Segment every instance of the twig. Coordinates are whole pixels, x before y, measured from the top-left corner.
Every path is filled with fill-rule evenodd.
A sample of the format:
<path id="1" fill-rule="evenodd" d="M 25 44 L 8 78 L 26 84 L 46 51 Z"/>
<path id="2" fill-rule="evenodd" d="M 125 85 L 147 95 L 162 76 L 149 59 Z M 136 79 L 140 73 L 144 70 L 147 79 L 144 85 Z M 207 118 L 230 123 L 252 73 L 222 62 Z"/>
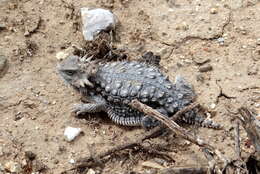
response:
<path id="1" fill-rule="evenodd" d="M 240 136 L 239 127 L 239 123 L 237 120 L 235 131 L 235 150 L 236 152 L 238 161 L 240 158 L 241 160 L 241 156 L 240 143 Z"/>
<path id="2" fill-rule="evenodd" d="M 247 133 L 249 138 L 252 142 L 253 146 L 254 145 L 257 155 L 258 156 L 260 157 L 260 121 L 256 119 L 254 115 L 248 109 L 244 107 L 242 107 L 238 109 L 239 113 L 240 113 L 241 117 L 238 116 L 237 118 L 241 121 L 242 125 Z"/>
<path id="3" fill-rule="evenodd" d="M 163 169 L 162 168 L 161 173 L 169 174 L 167 173 L 171 174 L 169 173 L 178 174 L 185 174 L 189 173 L 196 174 L 207 174 L 208 168 L 209 167 L 173 167 L 171 168 Z"/>
<path id="4" fill-rule="evenodd" d="M 176 123 L 167 117 L 163 115 L 157 111 L 148 106 L 143 104 L 137 100 L 133 100 L 130 105 L 135 108 L 144 113 L 162 122 L 163 123 L 174 132 L 181 137 L 199 146 L 199 147 L 208 149 L 210 151 L 226 164 L 228 164 L 230 160 L 226 159 L 220 152 L 219 150 L 215 148 L 211 145 L 207 143 L 198 137 L 191 134 L 188 131 L 181 127 Z"/>
<path id="5" fill-rule="evenodd" d="M 213 154 L 208 151 L 209 150 L 205 148 L 201 150 L 204 152 L 204 156 L 207 158 L 209 167 L 208 169 L 208 173 L 213 174 L 215 170 L 217 170 L 219 174 L 220 173 L 221 173 L 220 169 L 217 167 L 216 162 L 213 156 Z"/>
<path id="6" fill-rule="evenodd" d="M 103 162 L 105 162 L 104 158 L 116 152 L 118 152 L 126 149 L 130 149 L 138 146 L 142 146 L 142 142 L 146 140 L 151 138 L 155 138 L 161 135 L 166 129 L 167 128 L 163 127 L 159 126 L 161 127 L 156 127 L 147 132 L 136 140 L 134 140 L 131 142 L 119 145 L 112 148 L 95 156 L 92 156 L 84 158 L 77 160 L 76 167 L 75 167 L 69 170 L 75 170 L 78 168 L 84 168 L 89 167 L 94 165 L 98 165 Z M 199 104 L 197 103 L 193 103 L 185 107 L 181 110 L 179 111 L 170 118 L 173 120 L 177 120 L 180 116 L 188 111 L 193 109 L 199 106 Z"/>

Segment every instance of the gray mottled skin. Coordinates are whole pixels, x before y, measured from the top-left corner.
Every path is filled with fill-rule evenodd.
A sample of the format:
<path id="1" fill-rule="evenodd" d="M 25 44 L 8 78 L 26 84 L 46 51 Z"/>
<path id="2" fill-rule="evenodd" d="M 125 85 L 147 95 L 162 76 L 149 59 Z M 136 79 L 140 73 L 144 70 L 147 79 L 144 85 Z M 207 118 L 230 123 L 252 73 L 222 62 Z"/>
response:
<path id="1" fill-rule="evenodd" d="M 104 64 L 88 60 L 83 60 L 76 56 L 71 56 L 58 65 L 58 70 L 63 79 L 74 88 L 89 99 L 90 103 L 80 104 L 76 104 L 74 110 L 78 114 L 105 111 L 112 120 L 118 124 L 130 126 L 142 126 L 145 128 L 149 128 L 158 125 L 158 122 L 133 108 L 128 105 L 131 100 L 136 99 L 157 110 L 164 115 L 171 116 L 179 110 L 191 103 L 195 96 L 195 94 L 191 86 L 181 77 L 177 77 L 174 84 L 164 75 L 160 71 L 157 67 L 151 66 L 147 64 L 133 61 L 111 62 Z M 219 125 L 203 118 L 196 114 L 196 111 L 190 111 L 183 116 L 182 120 L 190 124 L 198 124 L 206 127 L 219 128 Z"/>

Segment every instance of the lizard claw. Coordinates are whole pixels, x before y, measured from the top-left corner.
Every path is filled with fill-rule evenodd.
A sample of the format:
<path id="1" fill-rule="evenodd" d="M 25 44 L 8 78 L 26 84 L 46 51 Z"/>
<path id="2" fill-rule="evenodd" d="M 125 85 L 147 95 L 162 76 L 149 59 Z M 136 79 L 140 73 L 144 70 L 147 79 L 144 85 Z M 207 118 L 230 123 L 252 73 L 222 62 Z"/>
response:
<path id="1" fill-rule="evenodd" d="M 85 113 L 84 106 L 84 104 L 80 103 L 76 103 L 78 104 L 74 104 L 72 110 L 72 112 L 76 114 L 77 116 L 81 114 Z"/>

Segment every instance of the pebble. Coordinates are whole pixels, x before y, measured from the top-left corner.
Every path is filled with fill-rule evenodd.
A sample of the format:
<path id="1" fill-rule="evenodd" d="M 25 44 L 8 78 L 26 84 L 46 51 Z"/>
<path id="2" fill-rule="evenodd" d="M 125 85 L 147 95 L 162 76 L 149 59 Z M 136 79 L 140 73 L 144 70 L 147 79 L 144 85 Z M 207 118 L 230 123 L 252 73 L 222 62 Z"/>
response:
<path id="1" fill-rule="evenodd" d="M 0 73 L 3 72 L 7 64 L 7 59 L 4 55 L 0 55 Z"/>
<path id="2" fill-rule="evenodd" d="M 69 55 L 73 55 L 73 54 L 75 50 L 76 49 L 72 46 L 73 47 L 69 47 L 66 49 L 57 53 L 56 56 L 56 57 L 58 60 L 62 60 L 66 59 Z"/>
<path id="3" fill-rule="evenodd" d="M 67 141 L 69 141 L 69 142 L 74 140 L 81 132 L 82 131 L 81 128 L 66 127 L 65 132 L 64 130 L 64 135 Z"/>
<path id="4" fill-rule="evenodd" d="M 185 22 L 182 23 L 178 25 L 177 24 L 176 30 L 180 30 L 187 31 L 189 29 L 189 25 Z"/>
<path id="5" fill-rule="evenodd" d="M 201 65 L 202 65 L 210 61 L 210 59 L 208 58 L 195 58 L 193 59 L 196 64 Z"/>
<path id="6" fill-rule="evenodd" d="M 20 173 L 22 170 L 21 165 L 16 162 L 10 161 L 6 163 L 4 167 L 5 169 L 6 170 L 12 173 Z"/>
<path id="7" fill-rule="evenodd" d="M 253 65 L 249 65 L 247 69 L 247 74 L 250 75 L 257 75 L 257 74 L 259 70 L 257 64 L 251 64 Z"/>
<path id="8" fill-rule="evenodd" d="M 0 164 L 0 172 L 4 170 L 4 169 L 1 163 Z"/>
<path id="9" fill-rule="evenodd" d="M 71 164 L 75 164 L 75 160 L 74 159 L 70 159 L 69 162 Z"/>
<path id="10" fill-rule="evenodd" d="M 81 8 L 81 12 L 83 27 L 83 33 L 85 40 L 90 41 L 94 39 L 94 37 L 102 31 L 106 31 L 114 29 L 116 25 L 117 21 L 117 19 L 115 15 L 108 10 L 103 9 L 99 8 L 93 9 L 85 8 Z"/>
<path id="11" fill-rule="evenodd" d="M 163 166 L 164 165 L 168 162 L 167 161 L 163 159 L 159 158 L 154 158 L 153 160 L 157 163 Z"/>
<path id="12" fill-rule="evenodd" d="M 200 73 L 201 72 L 206 72 L 214 70 L 212 69 L 214 68 L 210 65 L 204 65 L 200 67 L 199 68 Z"/>
<path id="13" fill-rule="evenodd" d="M 205 80 L 205 78 L 203 74 L 200 74 L 196 75 L 196 80 L 199 82 L 203 83 Z"/>
<path id="14" fill-rule="evenodd" d="M 211 14 L 217 14 L 217 9 L 215 8 L 211 8 L 210 11 Z"/>
<path id="15" fill-rule="evenodd" d="M 3 148 L 4 147 L 0 146 L 0 157 L 4 155 Z"/>
<path id="16" fill-rule="evenodd" d="M 225 40 L 223 37 L 221 37 L 216 40 L 220 43 L 219 44 L 223 45 Z"/>
<path id="17" fill-rule="evenodd" d="M 87 173 L 88 174 L 95 174 L 95 171 L 94 170 L 90 168 Z"/>
<path id="18" fill-rule="evenodd" d="M 3 30 L 7 29 L 5 28 L 7 27 L 3 24 L 0 24 L 0 31 Z"/>
<path id="19" fill-rule="evenodd" d="M 161 48 L 158 52 L 157 54 L 161 56 L 161 58 L 166 58 L 170 56 L 171 54 L 171 49 L 167 47 L 163 47 L 165 48 Z"/>
<path id="20" fill-rule="evenodd" d="M 56 54 L 56 58 L 61 61 L 62 60 L 66 59 L 69 55 L 70 54 L 64 51 L 61 51 Z"/>
<path id="21" fill-rule="evenodd" d="M 260 45 L 260 38 L 258 38 L 256 42 L 257 45 Z"/>
<path id="22" fill-rule="evenodd" d="M 217 108 L 216 107 L 216 105 L 217 104 L 214 103 L 210 104 L 210 108 L 213 109 Z"/>

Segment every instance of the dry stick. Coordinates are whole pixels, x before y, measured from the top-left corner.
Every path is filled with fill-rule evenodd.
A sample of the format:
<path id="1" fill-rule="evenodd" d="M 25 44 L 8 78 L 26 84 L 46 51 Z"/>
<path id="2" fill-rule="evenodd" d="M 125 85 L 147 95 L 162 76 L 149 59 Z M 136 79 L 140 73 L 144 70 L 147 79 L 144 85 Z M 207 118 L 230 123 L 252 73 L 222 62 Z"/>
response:
<path id="1" fill-rule="evenodd" d="M 181 137 L 197 145 L 202 148 L 205 148 L 209 150 L 214 154 L 221 160 L 225 163 L 223 164 L 228 164 L 230 160 L 226 159 L 221 153 L 220 151 L 204 141 L 198 137 L 195 136 L 191 134 L 185 129 L 181 127 L 176 123 L 167 117 L 163 115 L 157 111 L 148 106 L 143 104 L 137 100 L 133 100 L 130 105 L 134 108 L 135 108 L 144 113 L 162 122 L 174 132 Z"/>
<path id="2" fill-rule="evenodd" d="M 209 149 L 203 148 L 202 151 L 204 152 L 204 156 L 207 158 L 209 167 L 208 169 L 208 173 L 214 173 L 214 168 L 218 173 L 222 173 L 221 172 L 217 165 L 216 166 L 216 162 L 213 156 L 208 150 Z"/>
<path id="3" fill-rule="evenodd" d="M 207 167 L 199 167 L 195 166 L 197 167 L 181 167 L 167 168 L 162 170 L 162 173 L 166 173 L 169 174 L 167 173 L 171 174 L 169 173 L 178 174 L 183 174 L 187 173 L 198 174 L 202 174 L 207 173 L 208 169 Z"/>
<path id="4" fill-rule="evenodd" d="M 240 161 L 241 157 L 240 142 L 240 136 L 239 127 L 239 123 L 237 120 L 235 131 L 235 150 L 237 155 L 237 159 L 239 159 Z"/>
<path id="5" fill-rule="evenodd" d="M 141 146 L 141 144 L 144 140 L 152 138 L 155 138 L 161 135 L 161 134 L 165 129 L 165 127 L 155 127 L 136 140 L 133 141 L 128 143 L 119 145 L 112 148 L 93 157 L 93 156 L 88 157 L 77 160 L 77 163 L 76 168 L 69 169 L 71 170 L 75 170 L 73 169 L 88 167 L 97 164 L 99 160 L 97 159 L 101 159 L 114 153 L 125 149 L 129 149 L 137 146 Z M 197 103 L 193 103 L 185 107 L 172 116 L 171 119 L 175 121 L 176 120 L 183 114 L 190 110 L 191 110 L 199 106 L 199 104 Z"/>
<path id="6" fill-rule="evenodd" d="M 256 151 L 256 154 L 259 158 L 260 156 L 260 121 L 256 119 L 256 117 L 247 109 L 248 108 L 242 107 L 238 109 L 241 116 L 242 117 L 236 117 L 241 121 L 242 125 L 247 133 L 248 136 L 252 142 L 254 146 Z"/>

